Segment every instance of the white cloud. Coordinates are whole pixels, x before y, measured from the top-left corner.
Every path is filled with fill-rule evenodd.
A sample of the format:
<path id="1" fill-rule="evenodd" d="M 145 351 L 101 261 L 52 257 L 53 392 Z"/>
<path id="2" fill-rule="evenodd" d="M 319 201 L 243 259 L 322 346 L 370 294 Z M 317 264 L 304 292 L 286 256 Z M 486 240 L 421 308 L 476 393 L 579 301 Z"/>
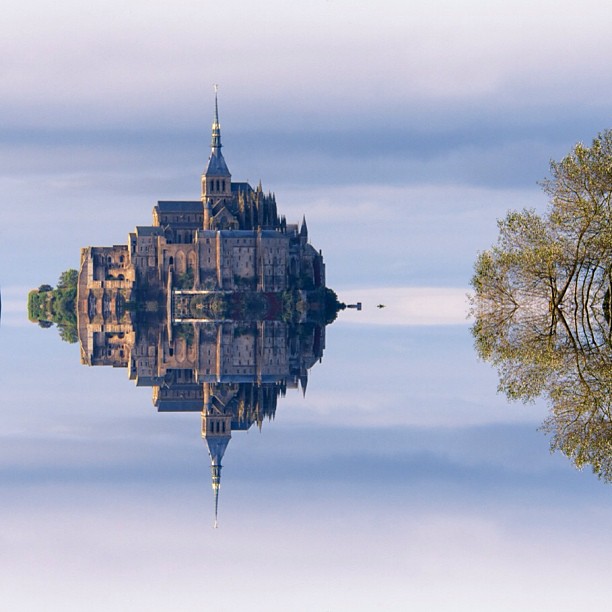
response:
<path id="1" fill-rule="evenodd" d="M 32 325 L 28 320 L 27 315 L 27 295 L 30 289 L 22 286 L 9 286 L 0 288 L 2 303 L 1 322 L 2 326 L 21 327 Z"/>
<path id="2" fill-rule="evenodd" d="M 292 6 L 279 0 L 256 3 L 240 1 L 211 4 L 188 0 L 176 3 L 120 3 L 95 0 L 85 8 L 75 2 L 51 3 L 47 0 L 32 0 L 12 5 L 3 15 L 5 35 L 1 46 L 5 111 L 22 122 L 40 123 L 52 118 L 70 123 L 83 123 L 150 119 L 162 115 L 169 119 L 200 115 L 211 94 L 210 83 L 220 80 L 233 108 L 242 107 L 242 117 L 265 110 L 275 120 L 289 108 L 311 116 L 336 115 L 338 122 L 351 115 L 371 116 L 374 121 L 390 110 L 407 114 L 437 101 L 485 105 L 491 108 L 531 107 L 536 101 L 556 105 L 570 102 L 606 106 L 612 93 L 612 83 L 605 64 L 612 48 L 607 29 L 609 6 L 598 0 L 585 1 L 578 14 L 570 3 L 530 2 L 417 2 L 410 5 L 394 0 L 375 3 L 320 0 Z"/>
<path id="3" fill-rule="evenodd" d="M 362 303 L 362 311 L 348 308 L 339 315 L 339 322 L 367 325 L 467 325 L 467 288 L 405 287 L 388 287 L 386 288 L 376 288 L 337 290 L 340 300 L 348 304 Z M 378 308 L 381 304 L 385 308 Z"/>

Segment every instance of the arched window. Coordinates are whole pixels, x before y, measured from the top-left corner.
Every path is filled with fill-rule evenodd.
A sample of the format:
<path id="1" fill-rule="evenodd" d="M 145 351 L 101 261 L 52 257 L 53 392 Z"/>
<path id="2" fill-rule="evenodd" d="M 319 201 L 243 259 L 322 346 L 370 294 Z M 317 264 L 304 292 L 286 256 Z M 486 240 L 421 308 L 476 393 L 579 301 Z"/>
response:
<path id="1" fill-rule="evenodd" d="M 176 261 L 176 273 L 182 274 L 186 272 L 186 257 L 184 251 L 181 250 L 177 252 Z"/>

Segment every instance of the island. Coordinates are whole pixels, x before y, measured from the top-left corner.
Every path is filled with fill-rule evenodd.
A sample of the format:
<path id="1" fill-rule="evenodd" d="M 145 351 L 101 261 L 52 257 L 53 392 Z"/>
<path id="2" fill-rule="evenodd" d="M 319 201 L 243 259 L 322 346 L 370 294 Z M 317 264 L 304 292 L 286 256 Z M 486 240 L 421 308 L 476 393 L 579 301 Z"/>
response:
<path id="1" fill-rule="evenodd" d="M 153 402 L 159 411 L 195 411 L 201 413 L 201 431 L 210 455 L 216 519 L 222 459 L 233 430 L 245 430 L 274 416 L 278 397 L 291 388 L 307 389 L 308 369 L 321 360 L 325 344 L 325 328 L 346 305 L 339 302 L 335 292 L 326 286 L 324 256 L 310 244 L 305 216 L 299 224 L 290 224 L 278 213 L 275 196 L 245 182 L 233 182 L 222 151 L 217 98 L 216 94 L 210 155 L 201 176 L 201 199 L 193 201 L 160 201 L 154 206 L 152 225 L 136 227 L 128 236 L 127 245 L 82 248 L 79 269 L 63 273 L 56 288 L 45 284 L 30 293 L 28 305 L 30 319 L 46 327 L 56 323 L 64 340 L 78 341 L 83 365 L 123 367 L 138 386 L 153 386 Z"/>

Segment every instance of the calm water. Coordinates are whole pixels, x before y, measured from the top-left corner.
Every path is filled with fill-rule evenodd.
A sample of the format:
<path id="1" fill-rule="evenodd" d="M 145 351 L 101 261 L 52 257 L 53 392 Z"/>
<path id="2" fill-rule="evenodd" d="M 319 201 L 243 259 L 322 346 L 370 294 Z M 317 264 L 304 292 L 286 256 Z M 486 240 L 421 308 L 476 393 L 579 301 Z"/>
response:
<path id="1" fill-rule="evenodd" d="M 84 201 L 81 188 L 92 177 L 46 179 L 51 195 L 44 211 L 32 198 L 34 190 L 25 179 L 11 183 L 16 206 L 6 211 L 2 249 L 3 317 L 0 338 L 2 409 L 0 546 L 2 599 L 9 610 L 363 610 L 375 608 L 387 610 L 574 610 L 576 603 L 604 610 L 612 538 L 605 526 L 610 506 L 610 488 L 588 472 L 578 473 L 564 457 L 549 454 L 547 437 L 536 429 L 546 414 L 545 405 L 510 404 L 496 394 L 497 374 L 474 356 L 464 300 L 474 254 L 494 240 L 495 220 L 518 194 L 511 191 L 492 202 L 483 191 L 432 190 L 416 194 L 412 188 L 391 189 L 373 221 L 368 188 L 334 188 L 324 199 L 320 192 L 286 186 L 276 190 L 280 211 L 297 220 L 306 211 L 312 244 L 324 251 L 329 285 L 347 302 L 364 295 L 364 311 L 343 313 L 328 329 L 323 361 L 311 369 L 306 397 L 293 390 L 279 400 L 275 419 L 247 432 L 235 432 L 224 458 L 218 529 L 213 529 L 214 512 L 209 463 L 197 413 L 156 413 L 149 387 L 135 387 L 123 369 L 80 366 L 78 345 L 62 344 L 55 329 L 42 330 L 26 321 L 26 291 L 44 282 L 55 283 L 61 271 L 78 264 L 79 246 L 120 244 L 135 224 L 147 225 L 155 199 L 197 197 L 197 170 L 193 188 L 181 182 L 114 197 L 112 187 Z M 405 226 L 392 222 L 398 208 L 412 218 Z M 357 193 L 363 204 L 348 215 Z"/>
<path id="2" fill-rule="evenodd" d="M 320 0 L 305 2 L 140 2 L 27 0 L 4 3 L 2 13 L 0 127 L 0 286 L 3 301 L 0 329 L 0 612 L 168 612 L 200 610 L 262 612 L 517 612 L 609 611 L 612 594 L 610 583 L 612 489 L 586 469 L 579 473 L 567 458 L 549 453 L 549 438 L 538 428 L 548 412 L 544 403 L 510 404 L 497 393 L 497 372 L 475 357 L 464 300 L 476 254 L 495 242 L 497 220 L 509 209 L 546 207 L 537 181 L 580 140 L 586 143 L 609 126 L 612 101 L 610 3 L 599 0 L 578 3 L 486 0 L 428 2 Z M 78 266 L 80 247 L 123 244 L 136 225 L 149 225 L 156 200 L 198 200 L 201 174 L 209 152 L 214 82 L 218 82 L 224 154 L 233 178 L 275 192 L 280 213 L 295 224 L 306 214 L 311 244 L 324 253 L 328 284 L 345 302 L 364 301 L 363 312 L 344 312 L 327 331 L 324 358 L 311 369 L 306 396 L 296 389 L 280 399 L 274 420 L 233 435 L 225 455 L 216 530 L 209 460 L 198 413 L 157 413 L 149 387 L 136 387 L 123 369 L 81 366 L 78 346 L 60 342 L 56 329 L 42 329 L 26 321 L 27 290 L 56 281 L 63 270 Z"/>

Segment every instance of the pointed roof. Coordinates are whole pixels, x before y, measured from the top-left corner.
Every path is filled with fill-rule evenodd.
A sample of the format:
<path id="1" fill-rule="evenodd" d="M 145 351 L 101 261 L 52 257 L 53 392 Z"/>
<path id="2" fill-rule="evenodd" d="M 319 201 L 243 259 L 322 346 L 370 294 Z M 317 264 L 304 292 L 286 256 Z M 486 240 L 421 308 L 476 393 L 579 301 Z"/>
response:
<path id="1" fill-rule="evenodd" d="M 307 238 L 308 236 L 308 232 L 305 215 L 304 214 L 300 231 L 300 235 Z"/>
<path id="2" fill-rule="evenodd" d="M 300 376 L 299 380 L 303 395 L 305 398 L 308 381 L 308 374 L 306 370 L 300 375 Z"/>
<path id="3" fill-rule="evenodd" d="M 223 436 L 218 436 L 204 437 L 207 444 L 212 466 L 217 466 L 221 467 L 221 461 L 228 444 L 231 438 L 230 434 Z"/>
<path id="4" fill-rule="evenodd" d="M 215 86 L 215 110 L 214 119 L 212 125 L 211 153 L 209 157 L 207 165 L 203 173 L 204 176 L 215 176 L 230 177 L 231 175 L 221 152 L 222 145 L 221 142 L 221 133 L 218 112 L 218 107 L 217 86 Z"/>
<path id="5" fill-rule="evenodd" d="M 212 487 L 214 495 L 215 516 L 214 521 L 214 527 L 216 528 L 218 524 L 218 511 L 219 493 L 221 477 L 221 461 L 231 437 L 229 434 L 224 436 L 220 436 L 206 437 L 205 439 L 208 447 L 208 451 L 211 459 L 211 467 Z"/>

